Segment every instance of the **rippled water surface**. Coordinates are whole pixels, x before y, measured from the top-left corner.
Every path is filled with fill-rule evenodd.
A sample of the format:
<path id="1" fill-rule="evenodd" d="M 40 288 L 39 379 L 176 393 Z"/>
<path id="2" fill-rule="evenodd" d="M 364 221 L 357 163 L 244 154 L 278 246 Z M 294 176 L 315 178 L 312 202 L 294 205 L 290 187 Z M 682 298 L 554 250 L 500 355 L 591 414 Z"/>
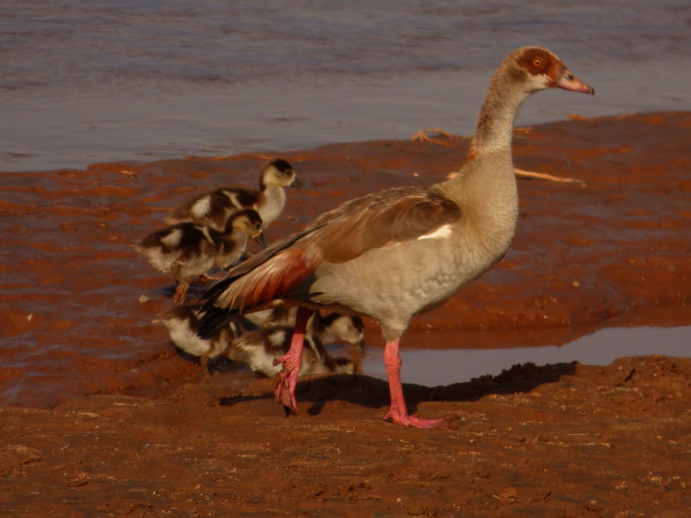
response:
<path id="1" fill-rule="evenodd" d="M 541 0 L 525 3 L 502 1 L 464 2 L 440 1 L 297 1 L 288 3 L 210 0 L 166 1 L 99 0 L 48 3 L 34 0 L 4 0 L 0 5 L 0 170 L 13 171 L 80 167 L 106 160 L 145 160 L 183 156 L 231 154 L 248 151 L 301 149 L 336 142 L 408 137 L 423 127 L 437 126 L 461 134 L 471 133 L 490 73 L 509 51 L 520 45 L 537 44 L 554 49 L 580 78 L 596 87 L 596 97 L 543 94 L 538 104 L 531 99 L 523 110 L 518 124 L 559 119 L 572 112 L 587 116 L 662 109 L 689 109 L 691 70 L 690 5 L 683 1 L 552 2 Z"/>

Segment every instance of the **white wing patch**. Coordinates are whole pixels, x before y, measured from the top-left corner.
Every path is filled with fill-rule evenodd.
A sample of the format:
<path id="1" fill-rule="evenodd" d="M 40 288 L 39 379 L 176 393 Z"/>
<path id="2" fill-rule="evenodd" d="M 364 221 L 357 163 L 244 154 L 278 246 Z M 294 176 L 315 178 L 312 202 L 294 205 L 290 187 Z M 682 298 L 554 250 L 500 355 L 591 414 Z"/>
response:
<path id="1" fill-rule="evenodd" d="M 279 348 L 285 343 L 286 339 L 286 332 L 283 330 L 277 330 L 269 335 L 268 338 L 269 343 L 275 348 Z"/>
<path id="2" fill-rule="evenodd" d="M 193 217 L 198 219 L 206 217 L 210 211 L 211 203 L 211 197 L 207 195 L 208 196 L 204 196 L 195 202 L 191 208 L 191 212 Z"/>
<path id="3" fill-rule="evenodd" d="M 186 319 L 170 318 L 163 321 L 168 329 L 170 337 L 177 346 L 189 353 L 196 356 L 200 356 L 208 354 L 212 349 L 212 345 L 209 340 L 202 339 L 190 328 L 190 322 Z"/>
<path id="4" fill-rule="evenodd" d="M 170 248 L 176 248 L 179 244 L 181 240 L 182 234 L 182 230 L 178 229 L 174 229 L 174 230 L 164 237 L 161 238 L 161 242 L 166 246 Z"/>
<path id="5" fill-rule="evenodd" d="M 451 235 L 451 224 L 447 224 L 440 227 L 431 233 L 425 234 L 417 238 L 418 240 L 431 239 L 440 239 L 448 237 Z"/>

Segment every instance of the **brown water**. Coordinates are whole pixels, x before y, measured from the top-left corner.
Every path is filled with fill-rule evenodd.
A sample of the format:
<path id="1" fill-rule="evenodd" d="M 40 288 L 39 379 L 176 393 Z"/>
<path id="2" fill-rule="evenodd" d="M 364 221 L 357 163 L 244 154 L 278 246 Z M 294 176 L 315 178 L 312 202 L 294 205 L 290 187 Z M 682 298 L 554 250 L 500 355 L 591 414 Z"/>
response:
<path id="1" fill-rule="evenodd" d="M 4 0 L 0 5 L 0 171 L 46 170 L 112 160 L 148 160 L 197 155 L 214 156 L 256 151 L 304 149 L 327 143 L 408 137 L 423 127 L 437 126 L 461 135 L 471 133 L 489 75 L 511 48 L 535 43 L 555 50 L 575 72 L 597 88 L 596 98 L 544 93 L 538 103 L 532 98 L 523 109 L 518 123 L 529 124 L 565 118 L 567 112 L 593 116 L 666 109 L 689 109 L 691 69 L 688 2 L 672 0 L 651 3 L 639 0 L 519 3 L 507 1 L 460 2 L 366 1 L 306 2 L 148 1 L 116 0 L 46 3 L 35 0 Z"/>

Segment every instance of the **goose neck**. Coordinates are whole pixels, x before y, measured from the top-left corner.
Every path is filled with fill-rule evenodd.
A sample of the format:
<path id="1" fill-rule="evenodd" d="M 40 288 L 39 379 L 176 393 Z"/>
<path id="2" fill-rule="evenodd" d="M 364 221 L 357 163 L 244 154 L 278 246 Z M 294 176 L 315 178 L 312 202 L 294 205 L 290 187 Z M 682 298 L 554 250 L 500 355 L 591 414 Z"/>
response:
<path id="1" fill-rule="evenodd" d="M 521 106 L 529 94 L 520 89 L 507 87 L 507 81 L 503 81 L 503 75 L 497 75 L 492 80 L 480 113 L 475 134 L 471 147 L 471 156 L 476 156 L 480 154 L 504 148 L 510 148 L 512 139 L 514 121 Z"/>

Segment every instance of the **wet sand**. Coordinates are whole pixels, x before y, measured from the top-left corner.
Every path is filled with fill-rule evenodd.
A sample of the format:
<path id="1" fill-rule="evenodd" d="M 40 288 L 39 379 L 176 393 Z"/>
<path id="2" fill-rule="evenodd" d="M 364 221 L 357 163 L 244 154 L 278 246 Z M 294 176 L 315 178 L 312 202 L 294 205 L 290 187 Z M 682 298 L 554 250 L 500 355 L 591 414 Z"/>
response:
<path id="1" fill-rule="evenodd" d="M 0 385 L 3 443 L 0 450 L 1 512 L 39 516 L 52 510 L 65 516 L 270 514 L 284 515 L 561 516 L 688 516 L 689 512 L 691 359 L 643 357 L 621 359 L 606 368 L 574 364 L 516 367 L 500 376 L 434 388 L 406 385 L 409 403 L 423 416 L 449 416 L 452 429 L 426 432 L 398 428 L 381 421 L 389 401 L 385 382 L 365 376 L 324 378 L 300 383 L 298 398 L 305 415 L 286 420 L 270 396 L 271 381 L 219 370 L 210 382 L 201 383 L 199 366 L 175 353 L 163 329 L 150 321 L 170 305 L 170 284 L 128 246 L 159 225 L 172 206 L 214 186 L 237 183 L 254 184 L 261 164 L 276 153 L 150 162 L 94 164 L 86 169 L 32 173 L 3 173 L 0 200 L 5 248 L 0 258 L 2 330 Z M 689 136 L 691 112 L 673 112 L 573 120 L 517 129 L 514 150 L 516 167 L 579 180 L 571 183 L 520 179 L 521 217 L 512 250 L 500 265 L 441 308 L 415 319 L 402 345 L 415 348 L 492 347 L 558 344 L 612 325 L 691 325 L 689 310 Z M 386 141 L 343 144 L 279 154 L 293 163 L 310 190 L 290 191 L 285 215 L 266 232 L 269 239 L 278 239 L 339 202 L 383 187 L 436 182 L 463 163 L 469 140 L 435 136 L 435 142 Z M 367 341 L 374 347 L 381 343 L 374 325 L 368 321 Z"/>
<path id="2" fill-rule="evenodd" d="M 1 509 L 5 516 L 44 516 L 51 512 L 61 516 L 391 516 L 678 517 L 689 516 L 691 418 L 689 411 L 691 360 L 647 357 L 623 359 L 606 368 L 567 364 L 517 367 L 500 377 L 433 389 L 406 386 L 407 397 L 421 416 L 449 416 L 453 421 L 449 430 L 423 431 L 396 427 L 382 421 L 388 401 L 385 382 L 364 378 L 325 378 L 299 384 L 299 397 L 306 415 L 285 420 L 270 396 L 271 381 L 257 381 L 241 392 L 226 386 L 220 376 L 207 383 L 189 383 L 159 398 L 108 395 L 74 399 L 50 411 L 21 408 L 0 408 L 5 443 L 0 451 Z"/>

